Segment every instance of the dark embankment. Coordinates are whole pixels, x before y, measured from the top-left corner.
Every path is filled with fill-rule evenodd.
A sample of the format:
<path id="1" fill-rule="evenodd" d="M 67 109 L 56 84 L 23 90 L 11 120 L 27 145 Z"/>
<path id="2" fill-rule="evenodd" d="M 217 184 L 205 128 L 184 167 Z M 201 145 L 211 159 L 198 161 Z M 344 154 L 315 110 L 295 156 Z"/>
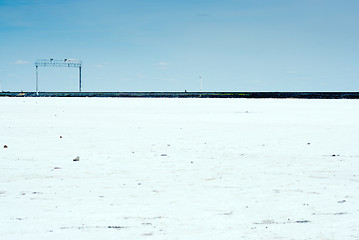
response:
<path id="1" fill-rule="evenodd" d="M 80 92 L 40 92 L 38 96 L 35 92 L 0 92 L 0 97 L 73 97 L 130 97 L 134 98 L 138 97 L 147 98 L 286 98 L 309 99 L 359 99 L 359 92 Z"/>

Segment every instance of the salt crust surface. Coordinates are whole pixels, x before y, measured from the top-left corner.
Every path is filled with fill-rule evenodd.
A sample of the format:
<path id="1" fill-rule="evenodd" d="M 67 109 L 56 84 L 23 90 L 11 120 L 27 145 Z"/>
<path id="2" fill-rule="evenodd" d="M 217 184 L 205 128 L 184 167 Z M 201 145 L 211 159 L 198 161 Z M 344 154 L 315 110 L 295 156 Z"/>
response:
<path id="1" fill-rule="evenodd" d="M 0 98 L 0 239 L 204 239 L 359 239 L 359 100 L 237 99 L 164 99 L 82 98 Z M 80 161 L 73 161 L 79 155 Z"/>

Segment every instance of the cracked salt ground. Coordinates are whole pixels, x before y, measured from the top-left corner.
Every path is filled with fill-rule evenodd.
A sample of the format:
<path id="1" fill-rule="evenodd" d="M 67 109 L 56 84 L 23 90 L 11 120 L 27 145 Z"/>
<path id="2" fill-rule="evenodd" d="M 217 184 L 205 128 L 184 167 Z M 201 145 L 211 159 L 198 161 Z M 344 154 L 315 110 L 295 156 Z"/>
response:
<path id="1" fill-rule="evenodd" d="M 0 239 L 134 239 L 312 239 L 359 239 L 358 221 L 359 217 L 359 173 L 359 105 L 357 100 L 231 99 L 157 99 L 41 98 L 0 98 L 0 144 L 9 148 L 0 147 Z"/>

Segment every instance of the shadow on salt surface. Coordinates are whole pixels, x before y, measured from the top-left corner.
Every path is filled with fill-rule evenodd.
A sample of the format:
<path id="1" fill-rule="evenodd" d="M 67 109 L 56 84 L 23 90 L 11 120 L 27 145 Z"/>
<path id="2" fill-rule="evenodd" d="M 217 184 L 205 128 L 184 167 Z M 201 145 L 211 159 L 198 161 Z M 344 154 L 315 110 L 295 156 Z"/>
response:
<path id="1" fill-rule="evenodd" d="M 286 224 L 301 223 L 299 224 L 304 223 L 309 223 L 312 221 L 306 220 L 293 220 L 287 219 L 286 221 L 282 221 L 266 220 L 262 220 L 262 222 L 255 222 L 254 224 L 259 225 L 263 225 L 280 224 Z"/>
<path id="2" fill-rule="evenodd" d="M 76 229 L 80 230 L 85 229 L 124 229 L 129 227 L 127 226 L 117 226 L 113 225 L 107 226 L 89 226 L 81 225 L 83 226 L 79 226 L 75 227 L 77 226 L 65 227 L 60 227 L 59 229 L 63 230 L 68 229 Z"/>

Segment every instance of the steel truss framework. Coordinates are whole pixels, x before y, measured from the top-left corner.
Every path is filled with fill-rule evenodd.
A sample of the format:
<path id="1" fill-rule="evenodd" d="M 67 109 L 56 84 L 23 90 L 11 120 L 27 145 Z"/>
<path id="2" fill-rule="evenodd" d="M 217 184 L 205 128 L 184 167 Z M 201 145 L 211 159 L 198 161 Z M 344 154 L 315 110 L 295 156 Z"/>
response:
<path id="1" fill-rule="evenodd" d="M 79 69 L 79 92 L 81 92 L 81 77 L 82 61 L 78 60 L 70 59 L 59 60 L 51 59 L 40 59 L 42 60 L 37 60 L 35 61 L 36 73 L 36 95 L 39 95 L 38 90 L 38 67 L 78 67 Z"/>

